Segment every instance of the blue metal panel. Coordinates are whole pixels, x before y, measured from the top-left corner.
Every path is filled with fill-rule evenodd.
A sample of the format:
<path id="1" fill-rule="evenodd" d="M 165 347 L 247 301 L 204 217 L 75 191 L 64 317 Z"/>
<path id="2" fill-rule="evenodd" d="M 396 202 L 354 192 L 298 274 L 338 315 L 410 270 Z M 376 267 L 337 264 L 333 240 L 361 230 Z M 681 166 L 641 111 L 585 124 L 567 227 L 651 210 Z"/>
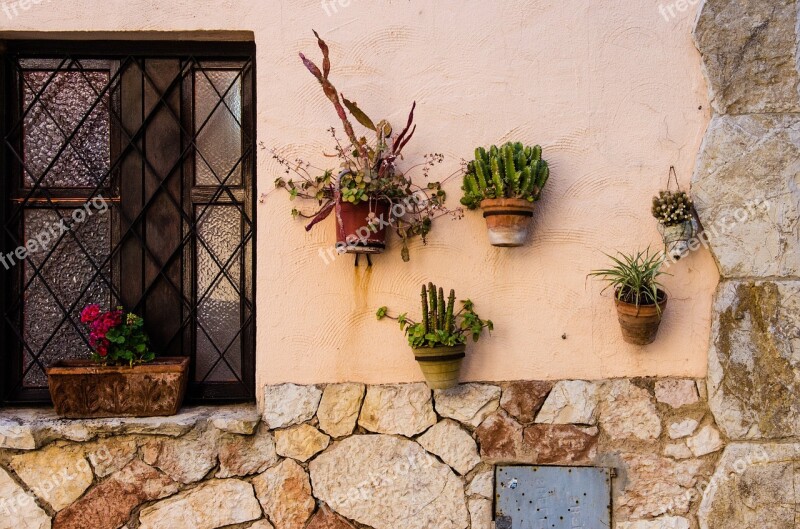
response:
<path id="1" fill-rule="evenodd" d="M 497 466 L 496 471 L 496 529 L 603 529 L 611 527 L 611 482 L 612 470 L 605 468 L 579 467 L 517 466 Z"/>

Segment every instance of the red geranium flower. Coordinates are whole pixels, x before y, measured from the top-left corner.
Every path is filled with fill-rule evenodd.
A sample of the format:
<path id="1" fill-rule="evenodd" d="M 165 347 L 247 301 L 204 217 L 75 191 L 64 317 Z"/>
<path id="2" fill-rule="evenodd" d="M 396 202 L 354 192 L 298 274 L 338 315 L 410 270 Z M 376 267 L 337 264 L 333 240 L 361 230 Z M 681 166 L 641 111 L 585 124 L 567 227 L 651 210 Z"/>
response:
<path id="1" fill-rule="evenodd" d="M 141 328 L 143 320 L 132 314 L 126 316 L 121 307 L 116 309 L 103 312 L 98 305 L 90 305 L 81 310 L 81 320 L 88 329 L 88 344 L 94 352 L 93 359 L 102 364 L 110 363 L 114 365 L 124 363 L 132 365 L 149 361 L 153 359 L 154 355 L 148 348 L 148 338 Z M 113 343 L 108 337 L 112 331 Z"/>
<path id="2" fill-rule="evenodd" d="M 88 323 L 93 322 L 97 319 L 100 314 L 100 310 L 99 305 L 95 304 L 90 304 L 84 308 L 82 312 L 80 317 L 82 323 Z"/>

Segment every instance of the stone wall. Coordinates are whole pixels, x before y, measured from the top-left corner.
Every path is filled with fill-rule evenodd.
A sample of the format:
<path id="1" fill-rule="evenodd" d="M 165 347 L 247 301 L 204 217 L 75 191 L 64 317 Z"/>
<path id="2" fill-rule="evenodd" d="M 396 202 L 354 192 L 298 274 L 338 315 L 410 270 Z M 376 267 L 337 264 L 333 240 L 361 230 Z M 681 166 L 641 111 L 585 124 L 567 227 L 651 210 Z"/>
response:
<path id="1" fill-rule="evenodd" d="M 431 392 L 424 384 L 369 386 L 346 384 L 319 386 L 278 385 L 266 388 L 265 409 L 260 417 L 252 407 L 190 409 L 173 418 L 75 421 L 58 420 L 45 411 L 7 412 L 0 424 L 0 529 L 171 529 L 257 528 L 490 529 L 493 515 L 493 464 L 594 465 L 614 468 L 613 513 L 617 529 L 696 529 L 702 491 L 711 480 L 725 441 L 707 406 L 705 382 L 688 379 L 616 379 L 607 381 L 515 382 L 499 384 L 465 384 L 451 390 Z"/>
<path id="2" fill-rule="evenodd" d="M 800 527 L 800 279 L 800 236 L 797 229 L 800 216 L 800 111 L 798 60 L 798 6 L 796 0 L 744 1 L 706 0 L 697 22 L 694 38 L 702 55 L 715 114 L 707 132 L 693 180 L 695 202 L 722 276 L 714 307 L 708 381 L 710 407 L 723 433 L 731 439 L 714 477 L 719 486 L 707 491 L 700 512 L 700 524 L 703 529 L 754 528 L 795 529 Z M 730 473 L 732 464 L 745 469 L 740 473 Z"/>

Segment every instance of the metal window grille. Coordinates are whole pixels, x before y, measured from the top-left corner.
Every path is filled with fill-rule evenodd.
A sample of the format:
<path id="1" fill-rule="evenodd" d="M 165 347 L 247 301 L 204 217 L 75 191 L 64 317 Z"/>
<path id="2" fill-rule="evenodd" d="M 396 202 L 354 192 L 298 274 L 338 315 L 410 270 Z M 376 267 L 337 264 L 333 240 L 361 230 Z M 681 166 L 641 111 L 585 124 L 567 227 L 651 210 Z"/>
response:
<path id="1" fill-rule="evenodd" d="M 255 263 L 255 80 L 253 43 L 201 42 L 140 43 L 136 42 L 7 42 L 0 45 L 3 62 L 0 81 L 5 97 L 1 116 L 3 144 L 2 259 L 3 289 L 3 398 L 8 402 L 47 402 L 46 367 L 55 360 L 85 357 L 90 347 L 78 313 L 90 302 L 109 307 L 121 306 L 143 316 L 155 350 L 162 356 L 188 356 L 193 359 L 189 398 L 196 401 L 243 400 L 254 397 L 255 284 L 252 277 Z"/>

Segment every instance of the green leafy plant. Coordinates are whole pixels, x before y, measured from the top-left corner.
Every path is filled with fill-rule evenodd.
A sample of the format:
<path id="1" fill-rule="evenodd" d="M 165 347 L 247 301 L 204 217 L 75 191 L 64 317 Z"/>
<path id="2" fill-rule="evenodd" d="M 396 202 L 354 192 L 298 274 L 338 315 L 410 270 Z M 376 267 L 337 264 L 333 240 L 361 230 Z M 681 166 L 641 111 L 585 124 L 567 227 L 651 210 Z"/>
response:
<path id="1" fill-rule="evenodd" d="M 288 177 L 276 178 L 275 187 L 288 191 L 291 199 L 300 198 L 316 201 L 316 208 L 310 213 L 304 213 L 294 207 L 292 215 L 310 218 L 306 231 L 328 217 L 334 209 L 337 200 L 354 205 L 363 202 L 385 201 L 389 204 L 390 218 L 385 220 L 403 241 L 402 259 L 408 260 L 408 240 L 419 235 L 425 243 L 435 218 L 448 214 L 457 216 L 457 212 L 452 212 L 443 207 L 447 196 L 440 182 L 429 182 L 422 186 L 418 185 L 407 175 L 420 167 L 424 178 L 428 179 L 431 168 L 442 163 L 445 156 L 438 153 L 426 154 L 423 161 L 401 172 L 398 166 L 403 150 L 415 134 L 414 115 L 416 103 L 412 105 L 405 127 L 397 135 L 388 120 L 375 122 L 353 101 L 347 99 L 332 83 L 329 77 L 331 66 L 328 46 L 314 30 L 323 58 L 322 69 L 301 53 L 300 58 L 306 67 L 319 82 L 327 98 L 331 101 L 343 126 L 347 141 L 340 140 L 334 128 L 329 129 L 336 145 L 334 157 L 339 161 L 339 169 L 321 169 L 298 159 L 291 161 L 273 151 L 273 157 L 283 168 Z M 350 117 L 375 136 L 373 142 L 357 134 Z"/>
<path id="2" fill-rule="evenodd" d="M 378 320 L 388 317 L 397 320 L 407 336 L 409 344 L 413 348 L 452 346 L 464 344 L 470 336 L 476 343 L 485 328 L 490 332 L 494 329 L 492 320 L 482 320 L 474 310 L 474 303 L 469 299 L 461 301 L 463 307 L 455 313 L 456 294 L 454 290 L 450 290 L 449 296 L 445 300 L 444 289 L 436 287 L 432 282 L 421 287 L 421 299 L 422 317 L 420 322 L 412 321 L 405 312 L 396 318 L 389 316 L 387 307 L 381 307 L 376 314 Z"/>
<path id="3" fill-rule="evenodd" d="M 692 220 L 692 215 L 693 203 L 686 192 L 682 191 L 674 191 L 665 190 L 660 192 L 658 196 L 653 196 L 651 211 L 653 215 L 662 225 L 666 227 L 678 225 Z"/>
<path id="4" fill-rule="evenodd" d="M 542 157 L 542 148 L 538 145 L 531 147 L 518 142 L 514 143 L 509 142 L 499 147 L 494 145 L 487 149 L 480 147 L 475 150 L 475 159 L 468 163 L 464 178 L 462 204 L 470 209 L 478 208 L 483 199 L 511 198 L 519 198 L 534 202 L 539 200 L 543 189 L 549 177 L 549 165 Z"/>
<path id="5" fill-rule="evenodd" d="M 669 275 L 661 270 L 665 258 L 663 253 L 659 252 L 653 253 L 648 249 L 629 254 L 619 252 L 617 257 L 606 254 L 614 264 L 611 268 L 592 271 L 589 275 L 601 278 L 608 283 L 604 291 L 609 288 L 614 288 L 615 296 L 618 300 L 638 306 L 647 305 L 658 305 L 665 297 L 663 286 L 658 279 L 663 275 Z"/>

